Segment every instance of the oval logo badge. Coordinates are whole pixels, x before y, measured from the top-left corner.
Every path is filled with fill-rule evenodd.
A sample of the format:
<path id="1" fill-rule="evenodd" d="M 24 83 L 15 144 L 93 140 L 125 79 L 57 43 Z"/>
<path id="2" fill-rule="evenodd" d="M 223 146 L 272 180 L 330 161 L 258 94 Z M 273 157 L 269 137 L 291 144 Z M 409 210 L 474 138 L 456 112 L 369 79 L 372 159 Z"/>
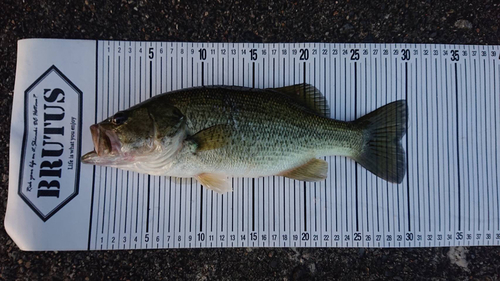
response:
<path id="1" fill-rule="evenodd" d="M 29 87 L 25 91 L 24 130 L 18 194 L 42 220 L 46 221 L 61 209 L 78 194 L 79 184 L 79 172 L 81 151 L 82 93 L 58 68 L 53 65 L 46 71 Z"/>

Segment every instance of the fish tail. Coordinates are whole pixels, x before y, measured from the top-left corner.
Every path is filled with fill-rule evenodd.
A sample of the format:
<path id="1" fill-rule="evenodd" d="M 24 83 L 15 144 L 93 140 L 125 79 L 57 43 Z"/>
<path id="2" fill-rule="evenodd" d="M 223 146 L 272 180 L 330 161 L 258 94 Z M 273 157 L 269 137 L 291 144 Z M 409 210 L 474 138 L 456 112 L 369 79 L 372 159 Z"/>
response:
<path id="1" fill-rule="evenodd" d="M 405 100 L 398 100 L 382 107 L 354 121 L 355 125 L 362 129 L 364 138 L 363 146 L 358 154 L 353 157 L 358 163 L 377 176 L 390 182 L 397 183 L 401 183 L 406 173 L 406 155 L 401 143 L 401 138 L 405 135 L 407 126 L 407 104 Z"/>

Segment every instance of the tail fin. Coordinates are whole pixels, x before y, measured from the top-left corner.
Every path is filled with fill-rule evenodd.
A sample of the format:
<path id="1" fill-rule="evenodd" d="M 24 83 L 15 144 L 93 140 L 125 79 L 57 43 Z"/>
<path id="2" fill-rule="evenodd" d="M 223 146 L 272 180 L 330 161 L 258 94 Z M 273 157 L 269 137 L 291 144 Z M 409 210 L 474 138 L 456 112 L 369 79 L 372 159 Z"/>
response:
<path id="1" fill-rule="evenodd" d="M 397 183 L 401 183 L 406 173 L 406 161 L 405 152 L 401 144 L 401 139 L 406 132 L 407 124 L 407 105 L 405 100 L 398 100 L 382 107 L 354 121 L 355 124 L 364 130 L 365 142 L 359 154 L 354 158 L 358 163 L 377 176 L 390 182 Z"/>

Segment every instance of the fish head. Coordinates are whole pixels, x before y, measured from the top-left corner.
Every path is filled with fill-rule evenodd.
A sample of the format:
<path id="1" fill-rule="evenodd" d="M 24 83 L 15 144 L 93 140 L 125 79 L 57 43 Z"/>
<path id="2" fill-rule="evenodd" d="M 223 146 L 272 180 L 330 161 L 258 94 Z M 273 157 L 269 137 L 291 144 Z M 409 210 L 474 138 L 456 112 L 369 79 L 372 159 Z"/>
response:
<path id="1" fill-rule="evenodd" d="M 155 116 L 155 110 L 145 106 L 139 106 L 118 112 L 107 119 L 97 124 L 90 126 L 94 147 L 94 151 L 89 152 L 82 157 L 82 162 L 88 164 L 126 168 L 136 163 L 145 161 L 153 155 L 163 149 L 163 143 L 165 138 L 176 135 L 183 120 L 183 116 L 177 111 L 167 108 L 162 112 L 160 116 Z"/>

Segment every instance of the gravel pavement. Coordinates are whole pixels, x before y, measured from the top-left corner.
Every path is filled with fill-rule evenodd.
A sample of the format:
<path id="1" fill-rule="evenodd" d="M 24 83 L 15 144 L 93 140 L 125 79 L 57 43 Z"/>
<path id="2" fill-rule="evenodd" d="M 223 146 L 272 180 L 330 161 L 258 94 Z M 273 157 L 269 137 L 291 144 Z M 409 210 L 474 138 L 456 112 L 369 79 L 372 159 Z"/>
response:
<path id="1" fill-rule="evenodd" d="M 0 27 L 4 30 L 0 35 L 0 108 L 0 166 L 1 173 L 0 196 L 0 218 L 2 223 L 7 202 L 9 129 L 15 75 L 17 39 L 38 37 L 174 41 L 257 42 L 391 42 L 479 44 L 500 44 L 500 3 L 496 1 L 404 1 L 359 3 L 362 1 L 262 1 L 252 4 L 248 1 L 196 1 L 172 0 L 154 4 L 147 1 L 114 1 L 103 5 L 98 1 L 20 1 L 3 0 L 0 4 Z M 3 222 L 0 227 L 0 279 L 47 279 L 54 280 L 79 279 L 203 279 L 331 279 L 336 278 L 359 280 L 389 278 L 398 280 L 431 278 L 440 279 L 470 279 L 499 280 L 500 249 L 496 247 L 402 249 L 245 249 L 217 249 L 78 252 L 21 252 L 4 231 Z"/>

